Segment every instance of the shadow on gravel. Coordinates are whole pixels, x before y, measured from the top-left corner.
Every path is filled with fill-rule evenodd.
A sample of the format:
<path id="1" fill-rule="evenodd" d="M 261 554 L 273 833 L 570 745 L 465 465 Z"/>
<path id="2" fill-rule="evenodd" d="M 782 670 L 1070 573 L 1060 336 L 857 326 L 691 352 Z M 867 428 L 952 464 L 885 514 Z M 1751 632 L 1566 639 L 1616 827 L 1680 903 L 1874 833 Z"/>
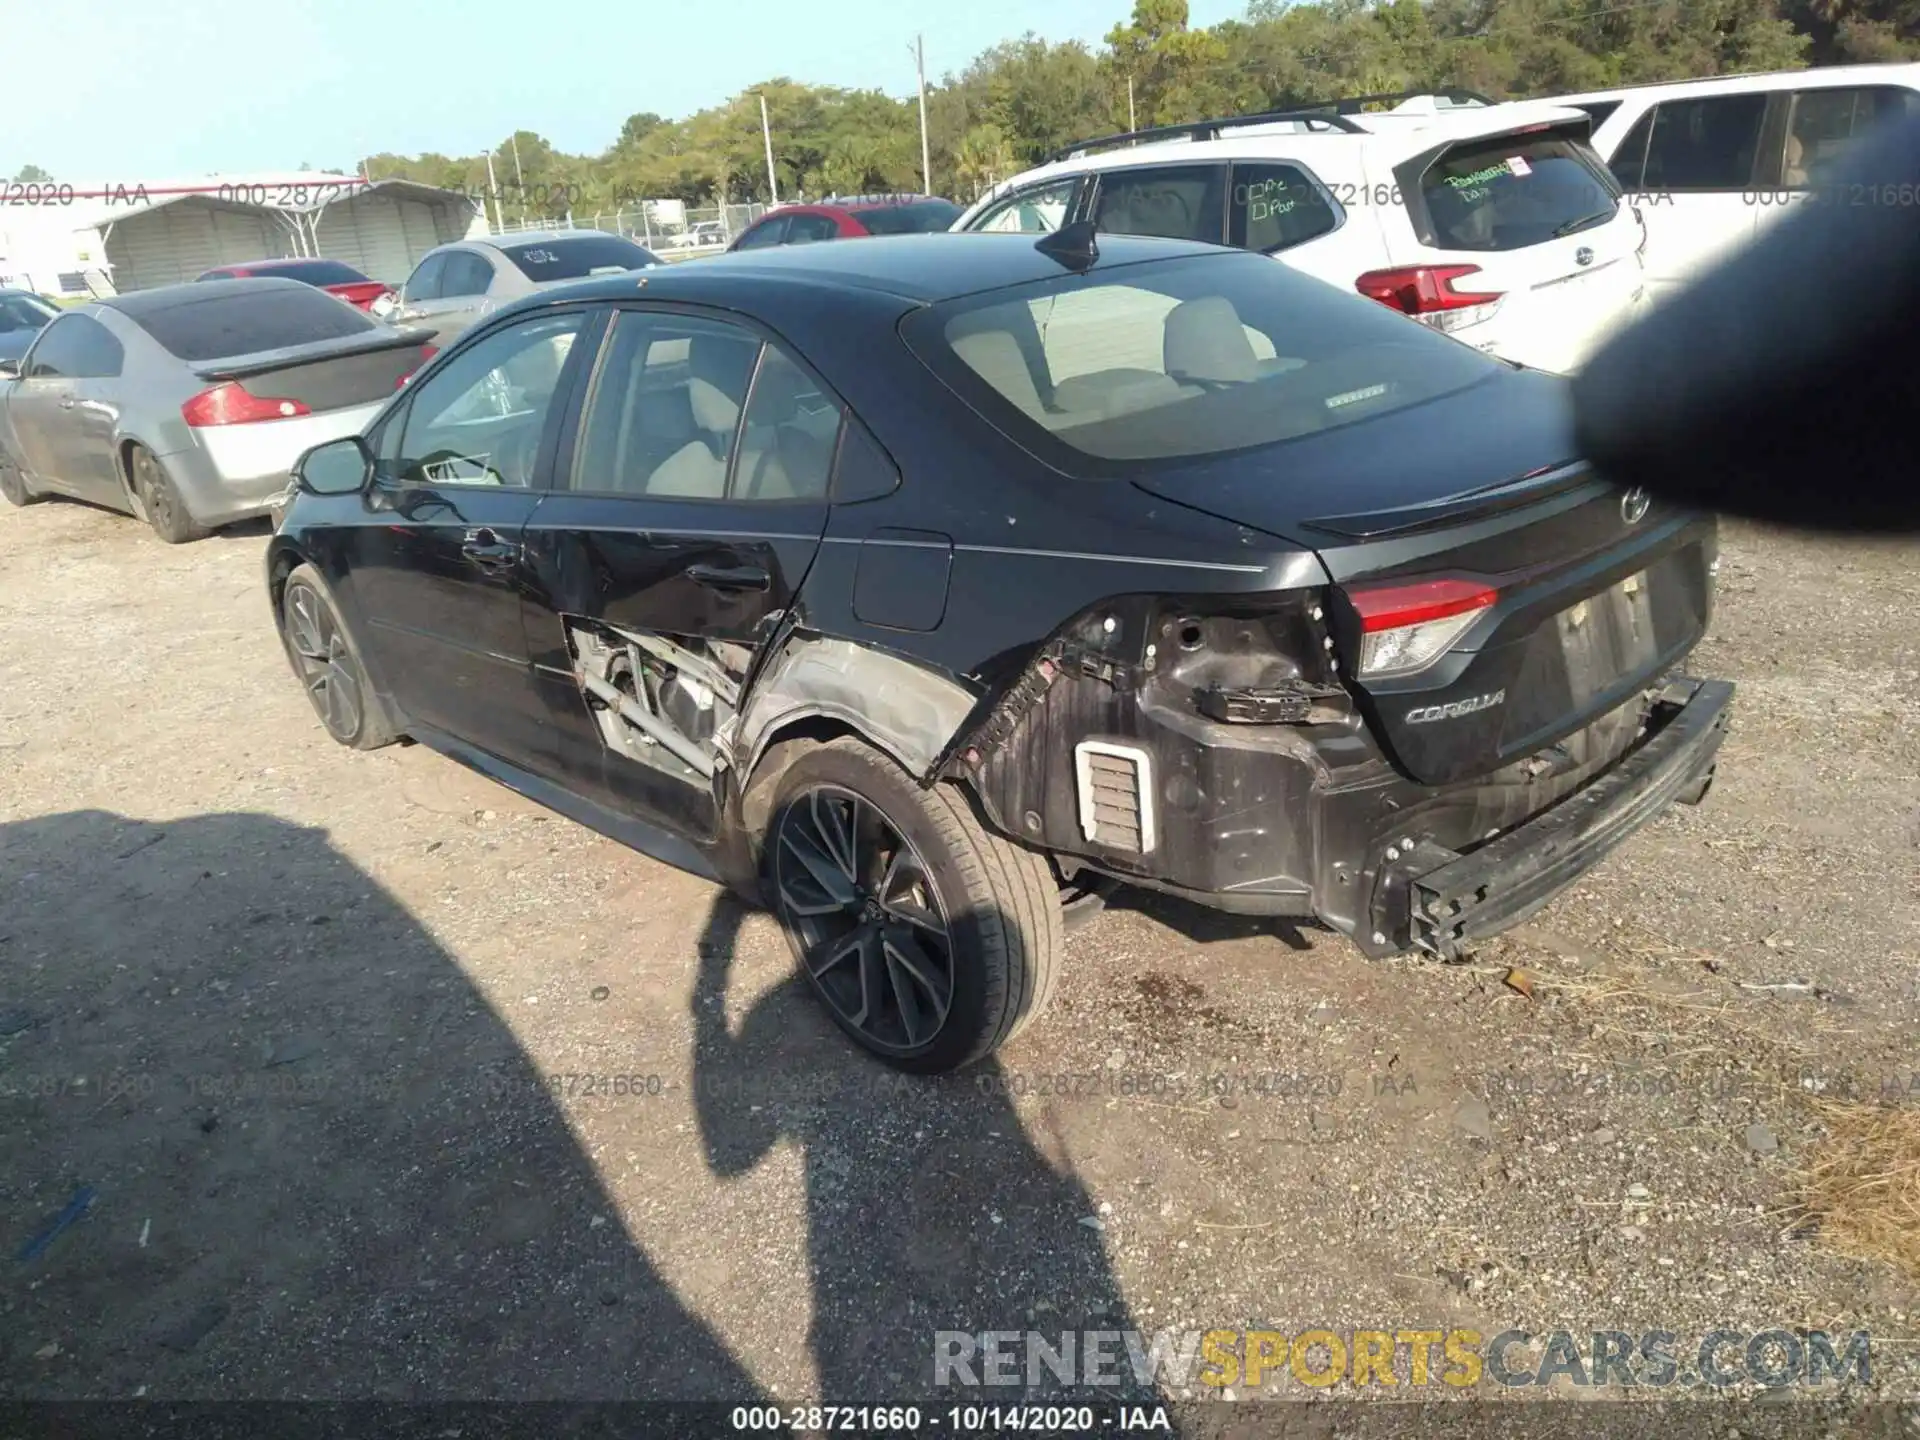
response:
<path id="1" fill-rule="evenodd" d="M 751 1378 L 627 1237 L 594 1169 L 507 1026 L 415 919 L 314 831 L 253 814 L 215 814 L 155 825 L 101 812 L 76 812 L 0 826 L 0 1342 L 0 1393 L 20 1399 L 148 1395 L 152 1398 L 710 1398 L 750 1404 L 759 1397 Z M 18 1259 L 83 1192 L 93 1189 L 91 1209 L 28 1261 Z"/>
<path id="2" fill-rule="evenodd" d="M 701 942 L 694 1001 L 696 1097 L 708 1164 L 723 1178 L 749 1172 L 783 1139 L 804 1151 L 813 1320 L 809 1340 L 824 1402 L 857 1405 L 897 1400 L 1006 1404 L 1069 1393 L 1048 1373 L 1037 1388 L 934 1386 L 936 1332 L 1039 1331 L 1057 1348 L 1062 1333 L 1133 1328 L 1109 1261 L 1093 1203 L 1060 1146 L 1045 1133 L 1031 1138 L 1009 1098 L 1022 1076 L 994 1062 L 956 1076 L 924 1078 L 900 1074 L 865 1056 L 834 1029 L 798 974 L 761 998 L 735 1031 L 728 1025 L 725 1000 L 737 934 L 747 909 L 724 893 L 713 904 Z M 1080 1387 L 1072 1399 L 1135 1402 L 1157 1398 L 1133 1383 L 1123 1347 L 1114 1345 L 1124 1386 Z"/>

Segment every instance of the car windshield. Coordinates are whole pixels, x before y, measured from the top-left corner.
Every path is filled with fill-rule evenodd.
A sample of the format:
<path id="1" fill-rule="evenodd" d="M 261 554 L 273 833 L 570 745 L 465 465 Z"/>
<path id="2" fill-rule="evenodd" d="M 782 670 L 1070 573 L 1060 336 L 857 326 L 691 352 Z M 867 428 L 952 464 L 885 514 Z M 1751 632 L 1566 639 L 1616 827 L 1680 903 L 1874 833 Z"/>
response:
<path id="1" fill-rule="evenodd" d="M 257 288 L 236 286 L 209 286 L 204 294 L 151 313 L 134 312 L 131 317 L 170 354 L 189 362 L 239 356 L 365 333 L 379 326 L 366 315 L 321 290 L 287 287 Z"/>
<path id="2" fill-rule="evenodd" d="M 1456 250 L 1506 251 L 1543 243 L 1611 220 L 1618 210 L 1618 196 L 1586 146 L 1563 137 L 1540 136 L 1523 139 L 1507 136 L 1453 146 L 1426 169 L 1419 183 L 1437 247 Z"/>
<path id="3" fill-rule="evenodd" d="M 1499 362 L 1367 300 L 1256 255 L 1223 254 L 1099 269 L 949 302 L 912 316 L 905 333 L 916 353 L 1015 440 L 1064 469 L 1084 469 L 1078 458 L 1140 462 L 1172 461 L 1254 448 L 1365 421 L 1463 389 L 1498 371 Z"/>
<path id="4" fill-rule="evenodd" d="M 595 273 L 620 272 L 652 266 L 661 263 L 651 252 L 625 238 L 608 235 L 597 235 L 554 239 L 501 247 L 503 252 L 531 281 L 544 282 L 578 279 Z"/>
<path id="5" fill-rule="evenodd" d="M 945 232 L 962 213 L 961 207 L 945 200 L 931 199 L 918 201 L 903 202 L 852 210 L 852 214 L 869 232 L 876 235 Z"/>
<path id="6" fill-rule="evenodd" d="M 0 333 L 36 332 L 59 313 L 55 307 L 34 297 L 25 295 L 0 295 Z"/>

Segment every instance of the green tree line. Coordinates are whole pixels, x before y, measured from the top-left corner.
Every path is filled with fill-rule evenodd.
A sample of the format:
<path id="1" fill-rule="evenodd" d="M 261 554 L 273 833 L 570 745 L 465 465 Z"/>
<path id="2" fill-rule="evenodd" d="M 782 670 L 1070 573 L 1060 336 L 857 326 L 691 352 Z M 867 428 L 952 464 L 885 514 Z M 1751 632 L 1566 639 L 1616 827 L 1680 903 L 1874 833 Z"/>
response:
<path id="1" fill-rule="evenodd" d="M 1098 48 L 1026 36 L 998 44 L 927 90 L 933 189 L 963 202 L 1071 140 L 1133 128 L 1260 110 L 1346 95 L 1459 85 L 1498 98 L 1518 98 L 1642 82 L 1833 63 L 1920 59 L 1920 0 L 1286 0 L 1254 0 L 1243 17 L 1200 29 L 1190 25 L 1187 0 L 1138 0 Z M 519 131 L 493 152 L 493 189 L 504 213 L 591 213 L 647 196 L 705 204 L 768 198 L 760 103 L 766 100 L 781 198 L 921 189 L 921 155 L 916 101 L 776 77 L 682 120 L 633 113 L 609 147 L 598 155 L 566 154 L 532 131 Z M 485 195 L 489 187 L 487 156 L 379 154 L 363 162 L 372 179 L 404 177 Z"/>

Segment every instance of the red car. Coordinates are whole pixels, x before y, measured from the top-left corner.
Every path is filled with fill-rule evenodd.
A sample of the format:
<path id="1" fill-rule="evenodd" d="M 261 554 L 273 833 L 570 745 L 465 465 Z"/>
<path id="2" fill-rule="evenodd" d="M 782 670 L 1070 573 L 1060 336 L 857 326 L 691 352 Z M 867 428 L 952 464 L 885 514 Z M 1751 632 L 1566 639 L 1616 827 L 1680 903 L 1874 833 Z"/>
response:
<path id="1" fill-rule="evenodd" d="M 836 198 L 817 204 L 791 204 L 772 210 L 735 239 L 729 250 L 737 250 L 875 235 L 945 232 L 962 212 L 962 208 L 949 200 L 922 195 L 874 195 Z"/>
<path id="2" fill-rule="evenodd" d="M 275 277 L 296 280 L 325 290 L 364 311 L 370 311 L 381 297 L 393 295 L 392 288 L 338 261 L 309 258 L 283 258 L 233 264 L 210 270 L 198 277 L 199 282 L 250 277 Z"/>

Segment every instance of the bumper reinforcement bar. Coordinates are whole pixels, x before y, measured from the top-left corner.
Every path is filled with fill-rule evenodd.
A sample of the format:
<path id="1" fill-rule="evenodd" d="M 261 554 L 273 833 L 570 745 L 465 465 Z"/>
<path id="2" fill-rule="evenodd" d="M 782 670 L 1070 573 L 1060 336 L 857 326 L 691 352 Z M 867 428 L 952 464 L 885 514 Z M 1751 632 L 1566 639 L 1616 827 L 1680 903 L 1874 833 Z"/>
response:
<path id="1" fill-rule="evenodd" d="M 1406 934 L 1412 947 L 1445 960 L 1456 960 L 1472 944 L 1522 921 L 1659 813 L 1710 770 L 1725 736 L 1734 686 L 1726 681 L 1685 679 L 1668 686 L 1649 717 L 1650 736 L 1613 768 L 1534 818 L 1463 856 L 1427 842 L 1416 846 L 1403 864 L 1402 884 L 1392 887 L 1406 897 Z"/>

